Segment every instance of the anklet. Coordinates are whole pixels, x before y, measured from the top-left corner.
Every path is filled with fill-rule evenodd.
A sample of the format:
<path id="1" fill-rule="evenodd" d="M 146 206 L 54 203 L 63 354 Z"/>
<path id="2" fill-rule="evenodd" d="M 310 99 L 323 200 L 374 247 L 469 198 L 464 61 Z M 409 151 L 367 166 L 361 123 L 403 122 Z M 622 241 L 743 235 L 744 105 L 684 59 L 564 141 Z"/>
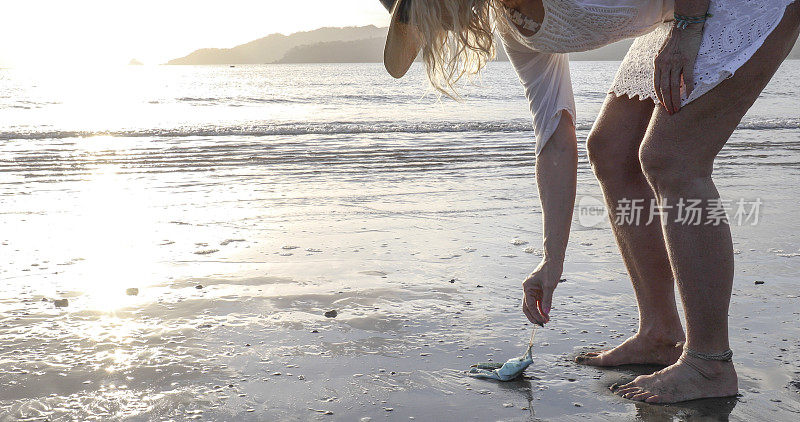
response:
<path id="1" fill-rule="evenodd" d="M 732 361 L 733 351 L 729 349 L 723 352 L 714 354 L 708 354 L 695 351 L 691 349 L 685 348 L 686 354 L 693 357 L 704 360 L 719 361 L 729 362 Z"/>

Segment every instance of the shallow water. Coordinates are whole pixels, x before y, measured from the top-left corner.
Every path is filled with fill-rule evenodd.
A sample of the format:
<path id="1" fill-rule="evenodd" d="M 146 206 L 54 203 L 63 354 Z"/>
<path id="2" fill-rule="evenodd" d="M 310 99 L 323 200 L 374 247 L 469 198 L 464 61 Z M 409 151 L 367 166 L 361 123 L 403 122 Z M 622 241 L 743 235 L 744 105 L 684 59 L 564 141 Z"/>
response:
<path id="1" fill-rule="evenodd" d="M 509 66 L 497 63 L 488 70 L 481 86 L 468 88 L 463 105 L 423 96 L 418 68 L 408 81 L 390 82 L 378 65 L 317 66 L 171 67 L 125 69 L 99 77 L 95 69 L 72 79 L 0 70 L 0 319 L 0 419 L 205 419 L 209 420 L 318 419 L 552 419 L 662 420 L 709 416 L 741 419 L 795 420 L 800 410 L 798 351 L 800 303 L 796 282 L 800 260 L 796 230 L 800 123 L 795 112 L 800 63 L 787 62 L 717 160 L 715 171 L 723 198 L 764 201 L 758 225 L 733 226 L 737 265 L 731 316 L 732 344 L 740 377 L 741 398 L 669 406 L 635 404 L 613 396 L 605 387 L 637 370 L 599 370 L 571 364 L 571 357 L 582 350 L 615 345 L 636 329 L 634 297 L 607 224 L 584 228 L 575 220 L 563 282 L 556 292 L 552 322 L 537 334 L 533 363 L 523 380 L 505 384 L 469 379 L 464 373 L 471 363 L 519 356 L 531 331 L 520 310 L 520 282 L 539 260 L 541 219 L 533 176 L 533 145 L 524 98 Z M 580 138 L 585 138 L 617 63 L 573 63 Z M 578 196 L 601 197 L 581 148 Z M 55 308 L 53 299 L 69 299 L 67 308 Z M 136 297 L 124 294 L 132 286 L 140 289 Z"/>

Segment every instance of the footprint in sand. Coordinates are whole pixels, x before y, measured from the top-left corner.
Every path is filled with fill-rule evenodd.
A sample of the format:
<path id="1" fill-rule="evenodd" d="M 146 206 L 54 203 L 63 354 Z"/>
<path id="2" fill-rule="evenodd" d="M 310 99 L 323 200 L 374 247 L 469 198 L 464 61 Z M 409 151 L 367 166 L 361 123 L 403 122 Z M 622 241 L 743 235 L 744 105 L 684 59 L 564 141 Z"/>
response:
<path id="1" fill-rule="evenodd" d="M 221 242 L 220 243 L 221 246 L 226 246 L 229 244 L 236 242 L 243 242 L 246 240 L 244 239 L 227 239 Z"/>

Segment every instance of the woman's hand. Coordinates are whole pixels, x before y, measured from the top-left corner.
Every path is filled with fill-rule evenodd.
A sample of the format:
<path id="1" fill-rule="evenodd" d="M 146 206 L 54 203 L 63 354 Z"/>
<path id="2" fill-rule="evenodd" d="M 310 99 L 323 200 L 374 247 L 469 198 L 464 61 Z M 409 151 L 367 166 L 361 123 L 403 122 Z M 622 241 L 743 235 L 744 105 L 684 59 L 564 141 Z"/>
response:
<path id="1" fill-rule="evenodd" d="M 537 268 L 523 283 L 524 294 L 523 311 L 531 322 L 541 325 L 548 322 L 553 293 L 562 271 L 569 237 L 576 195 L 578 157 L 576 131 L 570 114 L 563 110 L 559 123 L 555 131 L 536 158 L 535 172 L 540 201 L 542 205 L 543 235 L 542 245 L 544 258 Z"/>
<path id="2" fill-rule="evenodd" d="M 550 321 L 549 314 L 551 308 L 553 293 L 558 284 L 563 268 L 563 262 L 554 262 L 545 258 L 539 265 L 523 283 L 524 296 L 523 303 L 523 311 L 529 321 L 541 326 Z"/>
<path id="3" fill-rule="evenodd" d="M 672 28 L 671 33 L 663 45 L 654 62 L 655 68 L 654 80 L 655 90 L 659 100 L 669 114 L 677 113 L 681 106 L 681 79 L 685 88 L 687 98 L 694 86 L 694 69 L 702 38 L 703 24 L 692 24 L 684 29 Z"/>

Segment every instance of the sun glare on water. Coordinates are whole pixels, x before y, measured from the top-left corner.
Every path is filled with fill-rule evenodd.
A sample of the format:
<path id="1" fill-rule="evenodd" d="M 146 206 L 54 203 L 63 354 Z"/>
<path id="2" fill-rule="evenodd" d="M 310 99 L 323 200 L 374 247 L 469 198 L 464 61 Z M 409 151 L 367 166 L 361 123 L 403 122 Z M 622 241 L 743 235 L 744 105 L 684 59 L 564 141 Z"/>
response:
<path id="1" fill-rule="evenodd" d="M 69 238 L 74 249 L 80 251 L 85 263 L 80 279 L 71 285 L 86 294 L 86 308 L 111 311 L 131 302 L 131 298 L 123 293 L 126 288 L 138 287 L 148 282 L 159 259 L 157 252 L 152 243 L 152 235 L 158 217 L 152 206 L 151 195 L 146 188 L 139 184 L 119 165 L 101 164 L 88 175 L 75 194 L 82 210 L 80 215 L 74 221 L 75 226 L 64 228 L 70 233 L 61 233 L 65 238 Z M 108 137 L 95 137 L 82 140 L 87 159 L 93 159 L 99 154 L 125 154 L 124 150 L 114 149 L 125 144 L 125 140 Z"/>

